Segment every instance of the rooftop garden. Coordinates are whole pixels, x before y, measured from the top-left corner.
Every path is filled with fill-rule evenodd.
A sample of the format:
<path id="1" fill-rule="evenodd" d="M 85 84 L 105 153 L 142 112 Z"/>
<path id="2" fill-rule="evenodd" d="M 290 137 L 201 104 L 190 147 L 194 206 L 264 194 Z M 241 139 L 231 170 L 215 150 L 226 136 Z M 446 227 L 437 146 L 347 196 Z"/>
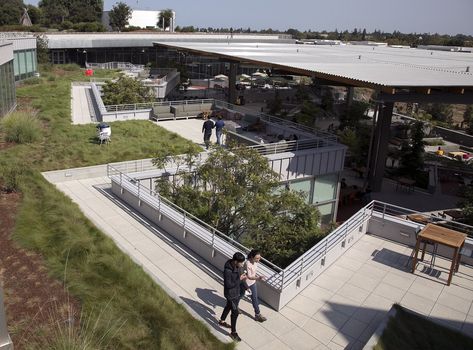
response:
<path id="1" fill-rule="evenodd" d="M 31 285 L 24 281 L 22 289 L 28 296 L 20 300 L 18 282 L 4 279 L 9 330 L 16 347 L 19 343 L 32 349 L 61 348 L 141 349 L 231 349 L 233 344 L 223 344 L 212 335 L 206 326 L 189 315 L 186 310 L 167 295 L 150 277 L 89 221 L 75 204 L 41 176 L 40 171 L 87 166 L 110 162 L 155 157 L 158 149 L 179 153 L 193 147 L 191 143 L 146 121 L 121 122 L 111 123 L 114 129 L 113 142 L 107 146 L 100 146 L 96 139 L 95 125 L 70 125 L 71 82 L 84 80 L 84 72 L 76 66 L 42 66 L 41 77 L 26 81 L 17 89 L 19 112 L 0 122 L 0 195 L 3 202 L 10 203 L 15 199 L 18 203 L 6 217 L 6 211 L 1 211 L 0 217 L 1 227 L 14 216 L 16 222 L 9 226 L 10 231 L 3 235 L 1 245 L 13 238 L 14 254 L 28 252 L 27 256 L 35 254 L 41 257 L 48 274 L 64 287 L 72 300 L 77 300 L 79 311 L 70 317 L 63 313 L 43 322 L 36 322 L 39 310 L 48 310 L 57 298 L 50 286 L 46 286 L 48 292 L 39 297 L 31 297 L 38 288 L 30 274 Z M 8 312 L 21 303 L 30 305 L 28 313 Z M 97 77 L 114 77 L 119 73 L 112 71 L 96 71 Z M 70 309 L 67 301 L 56 306 L 62 310 Z M 2 264 L 6 270 L 5 277 L 13 266 Z"/>

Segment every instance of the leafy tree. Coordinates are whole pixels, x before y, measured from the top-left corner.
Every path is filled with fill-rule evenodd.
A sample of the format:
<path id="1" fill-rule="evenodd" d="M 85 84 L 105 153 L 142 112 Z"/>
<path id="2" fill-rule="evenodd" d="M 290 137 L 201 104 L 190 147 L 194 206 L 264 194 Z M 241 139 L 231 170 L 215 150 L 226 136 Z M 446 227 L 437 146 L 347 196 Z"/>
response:
<path id="1" fill-rule="evenodd" d="M 171 26 L 171 20 L 173 17 L 173 11 L 170 9 L 165 9 L 167 10 L 160 11 L 158 18 L 157 26 L 163 29 L 164 30 L 169 27 Z"/>
<path id="2" fill-rule="evenodd" d="M 118 3 L 114 5 L 109 13 L 109 23 L 113 30 L 121 31 L 127 26 L 130 19 L 132 15 L 132 10 L 126 3 L 122 2 L 118 2 Z"/>
<path id="3" fill-rule="evenodd" d="M 43 21 L 45 25 L 50 26 L 54 26 L 64 22 L 65 18 L 69 16 L 68 4 L 66 0 L 41 0 L 38 5 L 43 14 Z"/>
<path id="4" fill-rule="evenodd" d="M 15 25 L 19 24 L 19 21 L 25 6 L 22 0 L 2 0 L 0 3 L 0 25 Z"/>
<path id="5" fill-rule="evenodd" d="M 37 34 L 35 35 L 36 39 L 37 53 L 37 57 L 38 63 L 42 63 L 42 64 L 50 62 L 49 61 L 49 60 L 48 40 L 46 36 L 42 34 Z"/>
<path id="6" fill-rule="evenodd" d="M 38 5 L 43 15 L 43 20 L 46 25 L 53 26 L 57 26 L 67 20 L 73 23 L 86 22 L 100 22 L 102 11 L 103 13 L 103 0 L 89 0 L 85 1 L 79 0 L 41 0 Z"/>
<path id="7" fill-rule="evenodd" d="M 463 119 L 462 126 L 465 122 L 468 126 L 468 131 L 471 135 L 471 132 L 469 131 L 473 130 L 473 105 L 467 105 L 466 109 L 463 115 Z"/>
<path id="8" fill-rule="evenodd" d="M 431 104 L 424 105 L 423 108 L 426 112 L 432 116 L 432 119 L 441 122 L 449 124 L 452 122 L 453 112 L 452 106 L 448 104 L 433 103 Z"/>
<path id="9" fill-rule="evenodd" d="M 464 223 L 469 225 L 473 225 L 473 188 L 470 186 L 466 186 L 466 187 L 463 193 L 464 197 L 461 201 L 459 201 L 458 205 L 462 210 L 463 215 L 465 220 Z"/>
<path id="10" fill-rule="evenodd" d="M 341 115 L 339 119 L 340 120 L 340 124 L 339 128 L 342 130 L 347 127 L 352 128 L 357 128 L 359 124 L 361 119 L 363 119 L 367 110 L 369 106 L 367 103 L 357 101 L 353 101 L 351 105 L 346 112 Z"/>
<path id="11" fill-rule="evenodd" d="M 236 147 L 228 149 L 220 147 L 213 149 L 204 163 L 196 165 L 194 153 L 178 160 L 162 153 L 152 162 L 162 168 L 167 164 L 176 169 L 176 175 L 158 180 L 157 185 L 161 194 L 170 198 L 174 203 L 193 214 L 225 234 L 250 247 L 259 247 L 271 261 L 282 266 L 286 266 L 321 238 L 319 227 L 319 214 L 316 208 L 304 202 L 303 194 L 286 190 L 278 190 L 279 186 L 277 176 L 271 169 L 266 158 L 258 154 L 255 150 L 245 147 Z"/>
<path id="12" fill-rule="evenodd" d="M 411 134 L 411 142 L 403 145 L 402 150 L 402 154 L 400 162 L 400 173 L 409 176 L 414 179 L 417 177 L 418 172 L 423 169 L 424 161 L 423 154 L 424 156 L 424 143 L 423 139 L 424 135 L 423 126 L 423 122 L 418 121 L 413 123 L 412 123 L 410 128 Z"/>
<path id="13" fill-rule="evenodd" d="M 278 90 L 275 90 L 274 99 L 270 100 L 268 100 L 267 105 L 267 106 L 269 109 L 269 113 L 275 115 L 275 114 L 279 114 L 281 111 L 283 102 L 280 96 L 280 94 Z"/>
<path id="14" fill-rule="evenodd" d="M 364 41 L 366 40 L 366 35 L 367 33 L 365 28 L 364 27 L 362 34 L 361 40 Z"/>
<path id="15" fill-rule="evenodd" d="M 154 101 L 154 97 L 150 88 L 143 86 L 141 82 L 133 78 L 122 76 L 115 81 L 108 81 L 103 87 L 103 101 L 105 105 L 129 104 L 150 102 Z"/>

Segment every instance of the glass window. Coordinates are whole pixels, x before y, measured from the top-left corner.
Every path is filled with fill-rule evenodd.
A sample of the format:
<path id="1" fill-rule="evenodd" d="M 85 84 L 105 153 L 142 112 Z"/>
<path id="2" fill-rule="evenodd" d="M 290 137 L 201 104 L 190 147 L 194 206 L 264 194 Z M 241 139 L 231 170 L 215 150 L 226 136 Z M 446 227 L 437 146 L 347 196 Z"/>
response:
<path id="1" fill-rule="evenodd" d="M 315 182 L 313 197 L 313 203 L 322 202 L 332 200 L 336 198 L 336 193 L 338 185 L 338 174 L 330 174 L 332 175 L 327 175 L 316 177 Z"/>
<path id="2" fill-rule="evenodd" d="M 34 71 L 33 62 L 33 53 L 30 49 L 29 51 L 25 52 L 26 58 L 26 69 L 27 73 L 31 73 Z"/>
<path id="3" fill-rule="evenodd" d="M 306 180 L 298 181 L 289 183 L 289 188 L 294 191 L 299 192 L 303 192 L 304 196 L 304 200 L 306 203 L 310 203 L 310 199 L 311 187 L 312 179 L 308 179 Z"/>
<path id="4" fill-rule="evenodd" d="M 328 225 L 333 220 L 334 208 L 334 203 L 329 203 L 317 207 L 320 213 L 321 219 L 321 224 L 324 225 Z"/>

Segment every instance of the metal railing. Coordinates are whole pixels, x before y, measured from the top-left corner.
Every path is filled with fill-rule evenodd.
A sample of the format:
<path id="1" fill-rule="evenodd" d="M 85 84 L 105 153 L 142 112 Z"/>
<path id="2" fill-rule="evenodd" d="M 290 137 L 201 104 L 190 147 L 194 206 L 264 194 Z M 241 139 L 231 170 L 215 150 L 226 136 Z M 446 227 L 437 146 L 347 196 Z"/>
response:
<path id="1" fill-rule="evenodd" d="M 118 62 L 114 62 L 98 63 L 94 63 L 86 62 L 86 68 L 101 69 L 120 69 L 136 71 L 142 70 L 146 67 L 143 65 L 139 65 L 133 64 L 129 62 Z"/>
<path id="2" fill-rule="evenodd" d="M 226 242 L 237 249 L 248 254 L 251 250 L 198 218 L 175 204 L 155 191 L 143 185 L 109 164 L 107 167 L 107 176 L 112 179 L 118 177 L 120 187 L 124 187 L 123 183 L 126 181 L 128 186 L 136 187 L 138 199 L 146 202 L 152 206 L 160 212 L 165 206 L 179 214 L 182 219 L 180 222 L 176 222 L 189 233 L 194 235 L 210 248 L 214 249 L 219 252 L 220 248 L 216 244 L 218 239 Z M 263 258 L 260 262 L 273 272 L 271 276 L 267 279 L 268 284 L 277 289 L 282 289 L 281 278 L 273 278 L 284 270 L 271 262 Z M 190 220 L 198 225 L 208 233 L 208 240 L 204 240 L 201 235 L 196 235 L 189 223 Z M 173 216 L 174 220 L 177 218 Z"/>

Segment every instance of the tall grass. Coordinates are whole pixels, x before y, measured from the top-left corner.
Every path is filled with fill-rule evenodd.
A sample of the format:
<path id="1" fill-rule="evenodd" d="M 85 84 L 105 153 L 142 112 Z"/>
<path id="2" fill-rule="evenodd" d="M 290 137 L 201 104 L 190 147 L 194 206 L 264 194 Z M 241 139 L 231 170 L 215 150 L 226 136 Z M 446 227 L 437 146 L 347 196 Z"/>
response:
<path id="1" fill-rule="evenodd" d="M 43 123 L 44 142 L 23 145 L 18 144 L 0 152 L 0 166 L 9 171 L 14 179 L 14 187 L 22 192 L 22 200 L 17 217 L 14 238 L 22 247 L 39 252 L 45 259 L 49 272 L 60 280 L 66 265 L 68 273 L 66 284 L 69 292 L 80 300 L 84 316 L 76 330 L 80 336 L 89 329 L 88 346 L 81 349 L 109 348 L 115 349 L 234 349 L 234 344 L 224 344 L 217 340 L 203 323 L 194 319 L 185 309 L 171 298 L 137 265 L 87 219 L 75 204 L 41 176 L 40 171 L 79 166 L 85 166 L 115 161 L 154 157 L 158 148 L 173 147 L 178 152 L 192 144 L 148 122 L 120 122 L 112 124 L 114 129 L 113 142 L 109 147 L 99 146 L 95 140 L 95 129 L 93 125 L 72 126 L 70 120 L 70 96 L 71 82 L 84 79 L 82 71 L 72 66 L 64 68 L 53 67 L 41 73 L 41 85 L 22 85 L 17 91 L 17 95 L 39 110 L 39 117 Z M 64 322 L 60 322 L 61 330 L 47 329 L 39 330 L 45 337 L 55 342 L 48 346 L 38 342 L 36 337 L 32 338 L 32 344 L 39 343 L 35 349 L 43 348 L 76 349 L 68 344 L 80 342 Z M 111 331 L 110 320 L 120 320 L 119 332 Z M 97 76 L 108 76 L 110 72 L 98 71 Z M 105 342 L 99 338 L 104 334 L 109 334 Z M 23 168 L 16 172 L 15 163 Z"/>
<path id="2" fill-rule="evenodd" d="M 23 144 L 24 143 L 31 143 L 37 141 L 41 136 L 41 125 L 36 113 L 32 109 L 27 111 L 15 111 L 0 120 L 0 130 L 4 135 L 5 141 Z"/>

